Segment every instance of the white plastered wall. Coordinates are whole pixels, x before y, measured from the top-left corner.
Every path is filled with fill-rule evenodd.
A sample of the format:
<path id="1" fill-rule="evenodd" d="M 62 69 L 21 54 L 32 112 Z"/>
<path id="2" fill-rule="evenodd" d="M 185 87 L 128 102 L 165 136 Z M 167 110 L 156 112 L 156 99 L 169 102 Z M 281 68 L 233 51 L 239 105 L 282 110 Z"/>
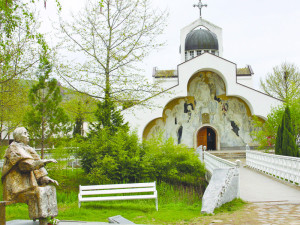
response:
<path id="1" fill-rule="evenodd" d="M 175 98 L 187 96 L 187 88 L 190 78 L 196 73 L 202 71 L 211 71 L 217 73 L 224 81 L 226 88 L 226 95 L 239 97 L 247 103 L 253 115 L 256 115 L 262 118 L 266 118 L 272 106 L 276 106 L 281 103 L 280 101 L 253 89 L 237 83 L 236 78 L 236 65 L 220 57 L 207 53 L 205 53 L 186 62 L 179 65 L 178 68 L 178 84 L 166 92 L 149 99 L 148 102 L 151 107 L 141 106 L 135 106 L 124 111 L 123 114 L 125 121 L 129 122 L 132 129 L 136 129 L 139 136 L 141 139 L 143 136 L 143 131 L 148 123 L 157 118 L 161 118 L 163 115 L 163 110 L 166 105 Z"/>

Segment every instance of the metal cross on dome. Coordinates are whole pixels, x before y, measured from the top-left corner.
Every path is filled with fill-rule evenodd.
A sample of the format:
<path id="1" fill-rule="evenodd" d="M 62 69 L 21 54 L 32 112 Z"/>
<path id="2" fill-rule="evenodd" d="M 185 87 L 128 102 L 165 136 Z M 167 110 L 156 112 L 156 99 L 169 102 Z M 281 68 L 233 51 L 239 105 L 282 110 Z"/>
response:
<path id="1" fill-rule="evenodd" d="M 202 18 L 202 9 L 203 7 L 207 7 L 207 4 L 202 4 L 202 0 L 199 0 L 199 3 L 198 4 L 194 4 L 193 7 L 198 7 L 200 11 L 200 18 Z"/>

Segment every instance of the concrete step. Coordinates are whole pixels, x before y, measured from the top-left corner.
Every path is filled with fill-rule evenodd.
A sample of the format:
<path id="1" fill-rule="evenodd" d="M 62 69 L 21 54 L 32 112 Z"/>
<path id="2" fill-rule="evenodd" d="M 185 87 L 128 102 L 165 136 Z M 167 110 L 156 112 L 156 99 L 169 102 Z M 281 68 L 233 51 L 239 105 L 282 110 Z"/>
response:
<path id="1" fill-rule="evenodd" d="M 246 152 L 244 151 L 210 151 L 210 153 L 218 157 L 225 159 L 242 159 L 246 158 Z"/>

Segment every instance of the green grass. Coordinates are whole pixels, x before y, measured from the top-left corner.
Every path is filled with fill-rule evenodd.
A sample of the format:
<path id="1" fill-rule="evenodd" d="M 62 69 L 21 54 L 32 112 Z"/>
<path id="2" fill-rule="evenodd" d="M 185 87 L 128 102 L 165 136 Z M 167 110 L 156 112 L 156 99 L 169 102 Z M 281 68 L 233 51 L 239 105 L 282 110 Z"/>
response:
<path id="1" fill-rule="evenodd" d="M 138 224 L 174 224 L 182 222 L 187 223 L 196 218 L 206 217 L 211 215 L 200 215 L 201 205 L 201 189 L 200 191 L 190 187 L 169 185 L 170 184 L 162 183 L 157 186 L 158 194 L 158 202 L 159 212 L 156 211 L 154 199 L 148 200 L 115 201 L 101 202 L 86 202 L 82 203 L 81 208 L 78 208 L 77 197 L 79 184 L 85 185 L 89 182 L 81 169 L 73 170 L 68 170 L 64 169 L 59 171 L 54 170 L 49 170 L 50 176 L 58 180 L 60 185 L 57 189 L 57 196 L 59 211 L 58 219 L 63 220 L 94 221 L 108 222 L 108 217 L 120 215 Z M 24 219 L 29 219 L 28 214 L 28 208 L 26 204 L 16 204 L 7 206 L 7 220 Z M 242 208 L 246 204 L 238 199 L 224 205 L 220 208 L 215 210 L 215 214 L 231 213 Z M 0 193 L 2 199 L 2 186 L 0 186 Z"/>

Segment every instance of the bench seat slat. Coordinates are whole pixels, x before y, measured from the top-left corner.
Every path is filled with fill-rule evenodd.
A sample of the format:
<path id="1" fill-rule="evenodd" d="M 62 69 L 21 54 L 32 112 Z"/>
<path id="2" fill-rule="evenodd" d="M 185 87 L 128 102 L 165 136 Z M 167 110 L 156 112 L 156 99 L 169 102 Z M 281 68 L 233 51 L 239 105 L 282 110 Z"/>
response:
<path id="1" fill-rule="evenodd" d="M 107 201 L 120 200 L 148 199 L 155 199 L 156 209 L 158 212 L 158 202 L 156 186 L 156 182 L 149 183 L 142 183 L 120 184 L 98 185 L 83 186 L 79 185 L 78 201 L 78 205 L 80 209 L 81 202 Z M 125 196 L 127 195 L 115 196 L 107 196 L 113 194 L 124 194 L 128 193 L 145 193 L 143 194 Z M 152 192 L 154 194 L 148 194 Z"/>
<path id="2" fill-rule="evenodd" d="M 153 199 L 157 198 L 157 195 L 153 194 L 155 195 L 143 195 L 125 196 L 119 196 L 101 197 L 96 197 L 80 198 L 79 201 L 82 202 L 98 201 L 102 201 L 119 200 L 126 200 L 143 199 Z"/>
<path id="3" fill-rule="evenodd" d="M 107 189 L 125 188 L 146 187 L 155 187 L 155 183 L 154 182 L 152 183 L 141 183 L 123 184 L 119 184 L 101 185 L 94 185 L 84 186 L 80 186 L 80 190 L 84 191 L 85 190 L 90 190 Z"/>
<path id="4" fill-rule="evenodd" d="M 99 190 L 87 191 L 83 191 L 80 193 L 82 196 L 89 195 L 93 195 L 110 194 L 114 194 L 131 193 L 135 193 L 150 192 L 154 192 L 156 191 L 155 188 L 137 188 L 133 189 L 122 189 L 104 190 Z"/>

